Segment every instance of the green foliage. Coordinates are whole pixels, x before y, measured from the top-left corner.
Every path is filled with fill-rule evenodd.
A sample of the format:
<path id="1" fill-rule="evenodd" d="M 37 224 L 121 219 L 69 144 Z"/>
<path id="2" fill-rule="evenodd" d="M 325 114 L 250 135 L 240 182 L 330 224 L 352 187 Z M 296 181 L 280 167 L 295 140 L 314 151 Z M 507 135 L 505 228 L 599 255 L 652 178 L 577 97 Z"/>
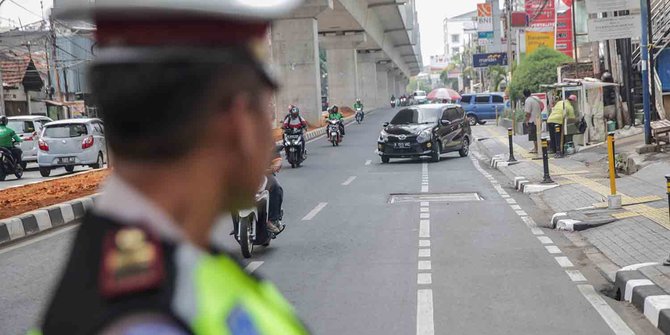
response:
<path id="1" fill-rule="evenodd" d="M 517 100 L 522 98 L 524 89 L 527 88 L 534 92 L 540 92 L 540 84 L 554 84 L 557 80 L 557 67 L 564 64 L 572 61 L 572 59 L 564 54 L 555 50 L 544 47 L 542 47 L 525 57 L 514 73 L 509 87 L 510 99 Z"/>
<path id="2" fill-rule="evenodd" d="M 497 66 L 492 66 L 488 68 L 489 78 L 491 83 L 490 87 L 492 91 L 500 91 L 500 85 L 506 78 L 507 72 L 506 68 L 502 66 L 496 65 Z"/>
<path id="3" fill-rule="evenodd" d="M 408 85 L 406 89 L 407 92 L 413 92 L 417 90 L 421 90 L 427 92 L 427 93 L 431 91 L 432 89 L 431 84 L 423 80 L 418 81 L 418 89 L 417 86 L 417 78 L 415 77 L 411 77 Z"/>

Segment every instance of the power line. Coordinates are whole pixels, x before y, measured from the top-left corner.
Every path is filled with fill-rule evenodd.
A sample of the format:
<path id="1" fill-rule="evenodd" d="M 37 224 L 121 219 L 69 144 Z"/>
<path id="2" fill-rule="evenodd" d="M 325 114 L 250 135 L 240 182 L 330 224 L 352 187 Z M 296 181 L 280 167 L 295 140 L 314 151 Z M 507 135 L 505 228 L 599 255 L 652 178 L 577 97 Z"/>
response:
<path id="1" fill-rule="evenodd" d="M 28 12 L 38 17 L 43 19 L 43 16 L 32 11 L 21 5 L 15 1 L 13 0 L 8 0 L 12 3 Z"/>

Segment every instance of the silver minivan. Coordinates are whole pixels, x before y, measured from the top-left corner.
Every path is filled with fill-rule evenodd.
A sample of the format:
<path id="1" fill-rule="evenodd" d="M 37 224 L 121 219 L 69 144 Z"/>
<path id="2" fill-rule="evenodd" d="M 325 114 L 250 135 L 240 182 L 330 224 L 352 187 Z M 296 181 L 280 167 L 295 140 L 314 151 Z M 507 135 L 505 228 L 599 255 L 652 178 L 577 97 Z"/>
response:
<path id="1" fill-rule="evenodd" d="M 23 140 L 19 145 L 23 152 L 22 158 L 23 163 L 24 170 L 28 162 L 36 162 L 38 153 L 38 143 L 43 127 L 46 123 L 52 122 L 53 120 L 45 116 L 31 115 L 27 115 L 23 116 L 18 116 L 8 117 L 8 122 L 7 126 L 15 131 L 19 137 Z"/>
<path id="2" fill-rule="evenodd" d="M 51 122 L 45 125 L 38 143 L 39 150 L 37 159 L 40 173 L 43 177 L 48 177 L 52 169 L 64 167 L 66 171 L 72 172 L 76 166 L 89 166 L 95 169 L 103 167 L 107 153 L 103 122 L 98 119 L 70 119 Z"/>

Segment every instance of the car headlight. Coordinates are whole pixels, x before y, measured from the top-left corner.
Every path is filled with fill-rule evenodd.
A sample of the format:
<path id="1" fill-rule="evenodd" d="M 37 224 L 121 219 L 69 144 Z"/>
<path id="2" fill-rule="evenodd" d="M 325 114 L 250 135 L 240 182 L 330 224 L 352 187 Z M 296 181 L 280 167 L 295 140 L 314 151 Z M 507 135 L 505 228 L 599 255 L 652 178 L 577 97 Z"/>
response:
<path id="1" fill-rule="evenodd" d="M 432 139 L 432 133 L 430 129 L 427 129 L 418 134 L 417 140 L 419 143 L 423 143 L 428 142 Z"/>
<path id="2" fill-rule="evenodd" d="M 388 133 L 386 133 L 383 129 L 380 134 L 379 141 L 383 142 L 387 142 L 388 140 L 388 135 L 389 137 Z"/>

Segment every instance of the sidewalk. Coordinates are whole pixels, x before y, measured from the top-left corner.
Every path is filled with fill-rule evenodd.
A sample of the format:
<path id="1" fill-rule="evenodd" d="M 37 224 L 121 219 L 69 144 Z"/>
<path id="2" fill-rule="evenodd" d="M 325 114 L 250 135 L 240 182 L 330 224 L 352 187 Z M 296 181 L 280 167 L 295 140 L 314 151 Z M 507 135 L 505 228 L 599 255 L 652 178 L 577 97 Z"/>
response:
<path id="1" fill-rule="evenodd" d="M 533 195 L 535 200 L 542 203 L 554 213 L 566 212 L 570 218 L 588 222 L 613 222 L 573 234 L 580 234 L 614 263 L 620 267 L 649 262 L 662 263 L 670 255 L 670 223 L 667 200 L 665 175 L 670 173 L 670 161 L 667 154 L 657 154 L 638 172 L 629 176 L 622 176 L 617 179 L 617 192 L 622 196 L 623 210 L 607 210 L 607 196 L 610 192 L 607 171 L 605 146 L 590 149 L 562 159 L 550 159 L 550 173 L 552 180 L 560 186 Z M 527 153 L 532 146 L 525 136 L 514 136 L 514 154 L 519 163 L 497 168 L 511 180 L 522 175 L 532 184 L 539 184 L 543 178 L 542 159 L 533 159 L 539 156 Z M 507 161 L 509 151 L 506 129 L 492 125 L 473 127 L 473 132 L 477 140 L 477 144 L 482 152 L 490 157 L 500 155 Z M 644 274 L 670 293 L 670 267 L 658 266 L 651 266 L 640 269 Z M 622 139 L 621 143 L 634 143 L 634 139 Z M 632 149 L 622 146 L 620 153 Z"/>

